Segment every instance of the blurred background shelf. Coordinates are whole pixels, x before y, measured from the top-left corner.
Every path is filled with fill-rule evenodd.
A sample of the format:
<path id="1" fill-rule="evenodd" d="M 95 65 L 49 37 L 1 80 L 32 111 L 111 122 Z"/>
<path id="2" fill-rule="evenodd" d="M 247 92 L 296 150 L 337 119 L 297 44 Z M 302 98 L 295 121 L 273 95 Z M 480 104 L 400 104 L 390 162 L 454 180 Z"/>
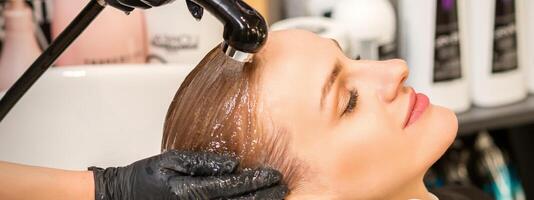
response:
<path id="1" fill-rule="evenodd" d="M 530 95 L 528 98 L 520 102 L 509 105 L 498 107 L 488 108 L 474 107 L 465 112 L 458 114 L 459 126 L 458 135 L 466 135 L 478 132 L 479 130 L 496 129 L 516 126 L 534 122 L 534 95 Z"/>

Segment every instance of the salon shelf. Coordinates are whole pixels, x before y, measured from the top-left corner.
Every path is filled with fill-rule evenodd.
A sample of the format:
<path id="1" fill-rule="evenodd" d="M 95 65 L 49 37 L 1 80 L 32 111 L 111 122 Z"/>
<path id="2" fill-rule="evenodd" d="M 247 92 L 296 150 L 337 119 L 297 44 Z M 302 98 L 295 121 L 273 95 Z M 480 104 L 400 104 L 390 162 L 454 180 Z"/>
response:
<path id="1" fill-rule="evenodd" d="M 515 126 L 530 123 L 534 123 L 534 95 L 530 95 L 527 99 L 513 104 L 499 107 L 489 108 L 474 107 L 465 112 L 458 114 L 459 125 L 459 129 L 458 131 L 459 135 L 465 135 L 477 132 L 478 131 L 488 129 L 495 129 Z"/>

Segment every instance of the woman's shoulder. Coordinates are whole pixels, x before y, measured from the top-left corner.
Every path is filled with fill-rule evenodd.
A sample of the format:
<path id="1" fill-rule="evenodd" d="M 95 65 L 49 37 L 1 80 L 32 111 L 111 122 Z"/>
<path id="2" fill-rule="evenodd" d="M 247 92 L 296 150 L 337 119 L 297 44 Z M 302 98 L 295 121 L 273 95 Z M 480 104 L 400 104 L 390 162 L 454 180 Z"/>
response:
<path id="1" fill-rule="evenodd" d="M 438 200 L 493 200 L 493 198 L 479 189 L 474 187 L 468 186 L 447 186 L 445 187 L 433 190 L 430 191 L 440 199 Z"/>

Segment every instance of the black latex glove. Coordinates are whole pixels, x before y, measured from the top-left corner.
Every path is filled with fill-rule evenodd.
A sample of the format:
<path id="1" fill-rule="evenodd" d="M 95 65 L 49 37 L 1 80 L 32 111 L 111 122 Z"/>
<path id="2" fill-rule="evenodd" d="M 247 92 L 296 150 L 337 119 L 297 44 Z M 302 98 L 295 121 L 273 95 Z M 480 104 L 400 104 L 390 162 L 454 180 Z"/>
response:
<path id="1" fill-rule="evenodd" d="M 147 9 L 154 7 L 156 7 L 173 2 L 175 0 L 105 0 L 109 5 L 119 9 L 126 12 L 130 12 L 136 8 Z"/>
<path id="2" fill-rule="evenodd" d="M 151 200 L 204 199 L 270 199 L 274 200 L 283 199 L 287 193 L 287 187 L 280 185 L 282 175 L 277 171 L 266 168 L 245 171 L 239 174 L 233 173 L 239 162 L 234 159 L 209 153 L 201 153 L 171 151 L 139 161 L 125 167 L 114 167 L 103 169 L 93 167 L 89 168 L 94 172 L 95 184 L 95 200 Z"/>

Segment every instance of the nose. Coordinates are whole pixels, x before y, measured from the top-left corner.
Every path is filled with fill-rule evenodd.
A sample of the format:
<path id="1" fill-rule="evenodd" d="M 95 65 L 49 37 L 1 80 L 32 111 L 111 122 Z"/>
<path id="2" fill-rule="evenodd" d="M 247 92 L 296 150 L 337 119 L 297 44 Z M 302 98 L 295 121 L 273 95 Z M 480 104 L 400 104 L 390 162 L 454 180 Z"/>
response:
<path id="1" fill-rule="evenodd" d="M 378 95 L 382 100 L 386 102 L 390 102 L 394 100 L 398 95 L 402 91 L 404 83 L 408 76 L 409 72 L 407 64 L 404 60 L 396 59 L 391 60 L 383 61 L 365 61 L 365 63 L 358 63 L 358 61 L 355 61 L 357 66 L 360 66 L 359 73 L 360 79 L 365 81 L 368 83 L 361 83 L 364 84 L 372 84 Z"/>

